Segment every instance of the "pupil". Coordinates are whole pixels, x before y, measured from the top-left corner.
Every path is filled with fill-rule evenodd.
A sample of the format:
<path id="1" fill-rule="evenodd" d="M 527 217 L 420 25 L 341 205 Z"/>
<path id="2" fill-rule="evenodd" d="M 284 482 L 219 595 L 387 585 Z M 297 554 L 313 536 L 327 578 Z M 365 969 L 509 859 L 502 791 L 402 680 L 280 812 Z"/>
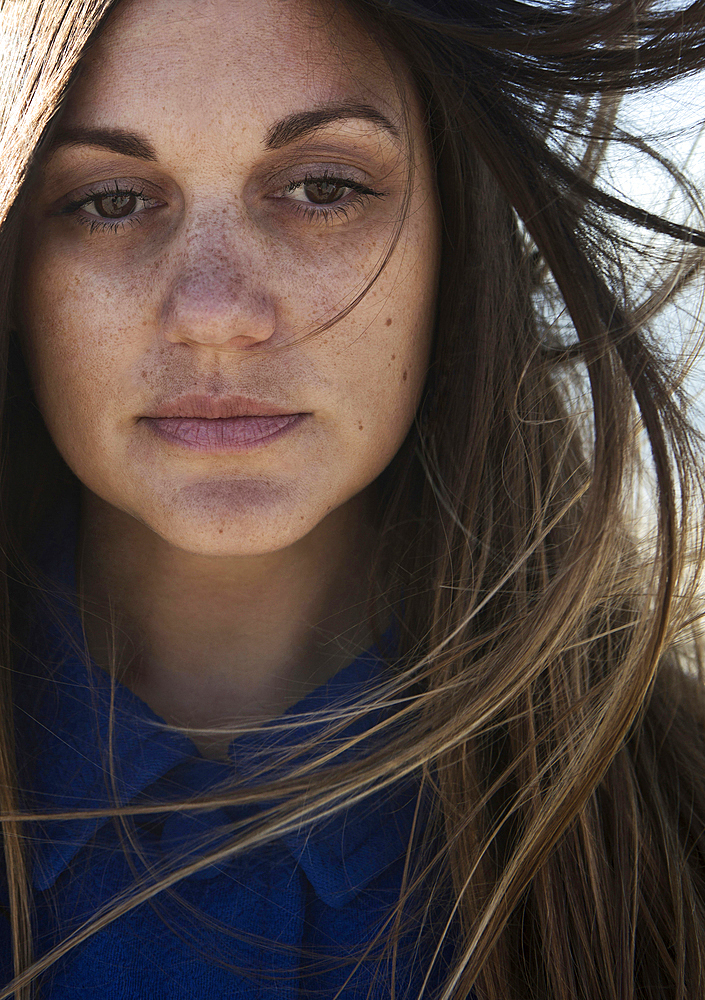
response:
<path id="1" fill-rule="evenodd" d="M 317 204 L 326 204 L 340 199 L 340 191 L 344 190 L 344 186 L 337 182 L 325 181 L 317 181 L 307 184 L 305 187 L 306 194 L 309 200 Z"/>
<path id="2" fill-rule="evenodd" d="M 108 218 L 118 218 L 126 216 L 130 214 L 134 211 L 136 204 L 136 196 L 133 194 L 116 194 L 114 195 L 104 195 L 95 199 L 95 205 L 99 215 Z"/>

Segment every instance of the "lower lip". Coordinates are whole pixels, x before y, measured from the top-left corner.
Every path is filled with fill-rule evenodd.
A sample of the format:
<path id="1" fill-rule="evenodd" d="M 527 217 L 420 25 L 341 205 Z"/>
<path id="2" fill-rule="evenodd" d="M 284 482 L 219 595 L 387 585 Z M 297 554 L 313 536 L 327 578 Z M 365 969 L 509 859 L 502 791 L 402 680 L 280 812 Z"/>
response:
<path id="1" fill-rule="evenodd" d="M 267 444 L 289 432 L 303 420 L 305 413 L 262 416 L 247 416 L 215 419 L 170 417 L 166 418 L 142 418 L 158 437 L 191 450 L 205 453 L 242 452 Z"/>

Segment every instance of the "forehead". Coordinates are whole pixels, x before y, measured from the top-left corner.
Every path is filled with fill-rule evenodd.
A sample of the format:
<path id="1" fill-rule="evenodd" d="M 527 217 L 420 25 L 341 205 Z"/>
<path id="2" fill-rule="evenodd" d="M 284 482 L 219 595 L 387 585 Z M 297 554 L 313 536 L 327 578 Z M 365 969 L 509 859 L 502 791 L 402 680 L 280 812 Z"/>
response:
<path id="1" fill-rule="evenodd" d="M 394 120 L 401 120 L 403 70 L 360 28 L 338 0 L 128 0 L 119 6 L 85 60 L 80 79 L 73 90 L 64 115 L 66 125 L 112 123 L 126 115 L 159 120 L 168 116 L 171 128 L 217 125 L 232 134 L 261 125 L 264 130 L 275 116 L 310 105 L 345 99 L 372 100 Z"/>

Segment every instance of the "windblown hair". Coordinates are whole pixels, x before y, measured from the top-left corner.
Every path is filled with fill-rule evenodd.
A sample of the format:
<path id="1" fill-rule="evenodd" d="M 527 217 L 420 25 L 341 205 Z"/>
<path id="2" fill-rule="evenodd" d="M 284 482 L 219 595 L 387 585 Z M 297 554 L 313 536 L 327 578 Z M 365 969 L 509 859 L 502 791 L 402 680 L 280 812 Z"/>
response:
<path id="1" fill-rule="evenodd" d="M 199 868 L 259 846 L 413 774 L 436 805 L 425 845 L 411 844 L 403 896 L 385 931 L 393 959 L 409 902 L 422 895 L 419 912 L 445 914 L 435 936 L 453 935 L 454 956 L 440 1000 L 510 1000 L 700 1000 L 705 994 L 705 698 L 696 641 L 685 643 L 694 619 L 698 531 L 703 501 L 697 435 L 687 422 L 680 370 L 660 356 L 650 321 L 684 285 L 699 278 L 705 233 L 629 205 L 596 183 L 597 160 L 611 142 L 627 140 L 613 122 L 619 96 L 705 67 L 705 3 L 657 5 L 650 0 L 446 2 L 424 7 L 411 0 L 344 0 L 381 47 L 405 59 L 426 108 L 444 222 L 444 246 L 433 355 L 423 403 L 409 436 L 380 482 L 379 570 L 369 603 L 375 620 L 397 608 L 401 640 L 393 675 L 365 703 L 397 706 L 388 723 L 380 723 L 381 748 L 346 763 L 347 743 L 311 765 L 311 746 L 255 790 L 238 788 L 178 803 L 113 808 L 128 835 L 133 815 L 261 801 L 256 818 L 233 827 L 227 844 L 141 881 L 45 956 L 34 957 L 25 840 L 30 817 L 22 808 L 13 741 L 11 676 L 17 645 L 9 580 L 28 572 L 27 539 L 61 478 L 69 477 L 36 414 L 12 330 L 15 265 L 23 208 L 42 149 L 85 52 L 116 5 L 114 0 L 2 0 L 0 14 L 5 43 L 0 114 L 1 492 L 3 657 L 0 673 L 0 805 L 14 944 L 15 978 L 0 994 L 27 1000 L 44 970 L 76 944 Z M 659 233 L 675 247 L 659 286 L 642 295 L 631 282 L 628 232 Z M 634 530 L 632 513 L 644 438 L 651 463 L 656 528 L 646 543 Z M 672 169 L 696 209 L 699 195 Z"/>

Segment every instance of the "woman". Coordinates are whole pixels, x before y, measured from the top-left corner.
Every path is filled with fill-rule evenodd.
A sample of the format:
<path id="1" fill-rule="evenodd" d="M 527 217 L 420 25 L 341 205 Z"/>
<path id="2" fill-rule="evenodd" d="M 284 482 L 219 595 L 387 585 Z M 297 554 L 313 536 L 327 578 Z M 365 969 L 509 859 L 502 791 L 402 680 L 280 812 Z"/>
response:
<path id="1" fill-rule="evenodd" d="M 306 997 L 571 998 L 701 997 L 705 983 L 705 712 L 702 689 L 675 643 L 692 617 L 691 530 L 699 494 L 697 453 L 676 392 L 678 375 L 652 349 L 646 321 L 698 270 L 703 232 L 631 207 L 592 184 L 619 94 L 705 65 L 703 4 L 663 11 L 649 3 L 595 7 L 258 0 L 8 0 L 1 9 L 4 34 L 2 212 L 6 378 L 2 461 L 5 647 L 0 765 L 6 870 L 3 997 Z M 638 301 L 627 280 L 625 222 L 668 236 L 678 249 L 648 301 Z M 629 519 L 642 426 L 654 468 L 659 533 L 653 547 L 634 538 Z"/>

